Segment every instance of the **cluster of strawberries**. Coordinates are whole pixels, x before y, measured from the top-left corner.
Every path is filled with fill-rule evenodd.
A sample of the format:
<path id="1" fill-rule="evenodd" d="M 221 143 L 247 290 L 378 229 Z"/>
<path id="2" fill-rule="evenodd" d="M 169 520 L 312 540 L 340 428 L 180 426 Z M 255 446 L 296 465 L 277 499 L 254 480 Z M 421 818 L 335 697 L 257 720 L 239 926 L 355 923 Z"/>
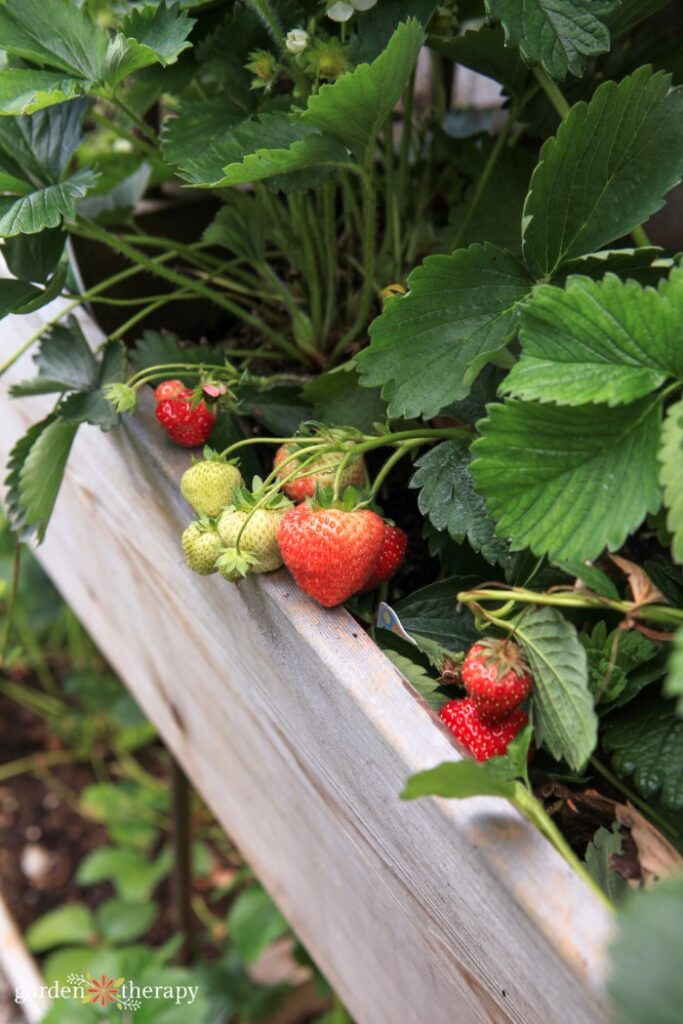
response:
<path id="1" fill-rule="evenodd" d="M 341 465 L 349 451 L 341 450 L 306 459 L 305 467 L 298 457 L 296 445 L 283 445 L 275 455 L 274 470 L 277 486 L 268 488 L 257 477 L 248 491 L 237 464 L 206 448 L 203 458 L 186 471 L 181 480 L 181 492 L 199 517 L 183 531 L 182 545 L 188 567 L 202 576 L 217 572 L 233 583 L 250 573 L 270 572 L 286 564 L 300 588 L 326 608 L 340 604 L 356 593 L 376 587 L 394 574 L 404 557 L 407 544 L 406 533 L 367 507 L 368 499 L 358 488 L 366 482 L 366 468 L 362 456 L 350 459 L 347 466 Z M 166 381 L 155 390 L 157 418 L 174 442 L 190 448 L 207 441 L 215 416 L 202 401 L 192 403 L 192 392 L 179 381 Z M 336 499 L 333 487 L 337 474 L 340 499 Z"/>
<path id="2" fill-rule="evenodd" d="M 468 697 L 451 701 L 444 705 L 440 712 L 441 719 L 464 747 L 480 762 L 505 754 L 509 744 L 526 725 L 529 720 L 521 705 L 531 693 L 532 679 L 530 669 L 519 646 L 508 638 L 482 640 L 471 647 L 463 663 L 461 675 Z"/>

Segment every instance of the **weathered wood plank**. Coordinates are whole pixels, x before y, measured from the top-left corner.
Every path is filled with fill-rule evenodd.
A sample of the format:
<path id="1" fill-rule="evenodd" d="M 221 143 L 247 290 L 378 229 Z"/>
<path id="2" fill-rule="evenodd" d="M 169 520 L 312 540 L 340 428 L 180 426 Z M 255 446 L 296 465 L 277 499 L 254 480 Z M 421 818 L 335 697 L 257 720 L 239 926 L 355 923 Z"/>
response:
<path id="1" fill-rule="evenodd" d="M 179 546 L 180 529 L 189 516 L 176 486 L 187 457 L 161 439 L 148 411 L 111 435 L 81 427 L 64 486 L 40 559 L 302 938 L 360 1024 L 574 1024 L 600 1024 L 607 1019 L 603 991 L 604 951 L 611 927 L 610 916 L 543 838 L 503 801 L 485 798 L 460 802 L 431 799 L 403 805 L 397 797 L 407 775 L 457 755 L 446 733 L 404 683 L 397 671 L 345 611 L 324 611 L 298 592 L 285 572 L 230 587 L 217 578 L 196 578 L 185 569 Z M 46 409 L 46 399 L 12 401 L 0 394 L 0 456 L 4 462 L 13 439 Z M 41 313 L 1 324 L 2 350 L 6 352 L 37 327 Z M 26 376 L 26 364 L 13 377 Z"/>

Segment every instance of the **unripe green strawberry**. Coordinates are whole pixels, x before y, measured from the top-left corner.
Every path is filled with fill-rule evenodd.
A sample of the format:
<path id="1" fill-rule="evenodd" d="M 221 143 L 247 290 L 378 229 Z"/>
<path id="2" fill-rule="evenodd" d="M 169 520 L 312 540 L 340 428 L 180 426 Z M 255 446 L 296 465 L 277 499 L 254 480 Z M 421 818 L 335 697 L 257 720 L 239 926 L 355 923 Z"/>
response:
<path id="1" fill-rule="evenodd" d="M 200 521 L 196 521 L 189 524 L 182 535 L 182 547 L 188 567 L 194 572 L 203 575 L 208 575 L 217 571 L 216 561 L 222 551 L 222 545 L 220 537 L 215 529 L 209 524 Z"/>
<path id="2" fill-rule="evenodd" d="M 260 478 L 254 478 L 251 491 L 239 486 L 235 488 L 233 505 L 224 510 L 218 521 L 218 532 L 224 547 L 219 563 L 219 569 L 226 579 L 234 580 L 244 576 L 249 572 L 262 573 L 276 570 L 283 565 L 277 539 L 281 518 L 292 505 L 278 490 L 266 498 Z M 239 537 L 239 551 L 236 549 Z"/>
<path id="3" fill-rule="evenodd" d="M 181 491 L 185 499 L 201 517 L 217 517 L 224 508 L 232 504 L 235 486 L 242 486 L 244 482 L 241 474 L 236 465 L 223 459 L 210 449 L 206 447 L 203 459 L 194 463 L 181 477 Z"/>
<path id="4" fill-rule="evenodd" d="M 286 508 L 280 509 L 258 509 L 253 513 L 240 538 L 240 548 L 254 556 L 256 560 L 250 567 L 250 571 L 258 573 L 274 571 L 283 564 L 277 540 L 279 525 Z M 224 547 L 234 547 L 239 532 L 249 515 L 248 511 L 228 510 L 222 514 L 218 524 L 218 531 Z"/>

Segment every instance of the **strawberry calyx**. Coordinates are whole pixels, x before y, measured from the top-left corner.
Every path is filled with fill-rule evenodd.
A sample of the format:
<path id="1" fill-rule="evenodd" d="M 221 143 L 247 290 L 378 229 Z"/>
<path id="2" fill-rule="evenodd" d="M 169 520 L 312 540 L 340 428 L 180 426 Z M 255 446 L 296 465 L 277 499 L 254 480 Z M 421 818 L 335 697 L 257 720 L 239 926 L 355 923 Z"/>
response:
<path id="1" fill-rule="evenodd" d="M 470 656 L 476 647 L 476 658 L 487 664 L 494 664 L 496 668 L 497 679 L 503 678 L 509 671 L 520 677 L 530 674 L 530 667 L 522 648 L 508 637 L 498 638 L 488 637 L 478 640 L 470 652 Z"/>
<path id="2" fill-rule="evenodd" d="M 336 509 L 350 513 L 360 509 L 370 510 L 375 512 L 381 516 L 381 512 L 375 505 L 372 493 L 369 489 L 359 488 L 353 485 L 347 486 L 341 495 L 335 496 L 334 489 L 332 485 L 324 486 L 318 484 L 314 496 L 306 498 L 306 503 L 313 512 L 328 509 Z"/>
<path id="3" fill-rule="evenodd" d="M 244 511 L 249 512 L 258 509 L 267 511 L 287 509 L 293 507 L 293 503 L 280 491 L 276 488 L 268 488 L 260 477 L 256 476 L 252 479 L 251 489 L 238 485 L 233 490 L 233 503 L 229 508 L 233 511 Z"/>
<path id="4" fill-rule="evenodd" d="M 202 462 L 215 462 L 226 465 L 232 465 L 239 468 L 239 462 L 238 458 L 229 459 L 221 452 L 219 452 L 205 444 L 201 456 L 197 455 L 192 455 L 192 464 L 196 464 Z"/>
<path id="5" fill-rule="evenodd" d="M 250 571 L 252 566 L 258 563 L 258 558 L 250 552 L 243 550 L 238 550 L 235 546 L 222 548 L 216 560 L 216 566 L 223 576 L 227 579 L 233 581 L 246 577 Z"/>

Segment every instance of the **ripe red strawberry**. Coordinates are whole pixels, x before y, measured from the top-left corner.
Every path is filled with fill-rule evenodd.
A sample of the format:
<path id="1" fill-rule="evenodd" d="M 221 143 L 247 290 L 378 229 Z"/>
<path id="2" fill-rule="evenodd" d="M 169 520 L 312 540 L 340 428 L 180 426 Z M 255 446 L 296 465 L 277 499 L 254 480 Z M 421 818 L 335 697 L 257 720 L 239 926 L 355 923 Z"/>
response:
<path id="1" fill-rule="evenodd" d="M 278 533 L 278 541 L 283 559 L 300 588 L 325 607 L 331 607 L 341 603 L 361 589 L 373 573 L 381 551 L 384 535 L 384 522 L 378 515 L 366 509 L 345 510 L 339 507 L 324 507 L 312 502 L 297 506 L 286 513 L 282 519 Z"/>
<path id="2" fill-rule="evenodd" d="M 440 717 L 464 748 L 472 754 L 477 761 L 485 761 L 492 757 L 504 755 L 510 743 L 527 724 L 529 718 L 520 708 L 516 708 L 503 721 L 493 724 L 488 724 L 482 720 L 473 701 L 469 698 L 449 701 L 441 708 Z"/>
<path id="3" fill-rule="evenodd" d="M 164 400 L 177 397 L 180 393 L 186 389 L 186 385 L 180 380 L 176 379 L 161 382 L 154 391 L 154 398 L 157 403 Z"/>
<path id="4" fill-rule="evenodd" d="M 463 684 L 483 720 L 491 724 L 502 721 L 517 706 L 528 697 L 532 686 L 532 677 L 522 649 L 510 639 L 486 639 L 475 644 L 467 654 L 462 667 L 462 678 Z"/>
<path id="5" fill-rule="evenodd" d="M 397 526 L 386 523 L 383 541 L 378 561 L 370 578 L 365 585 L 364 590 L 372 589 L 393 576 L 403 560 L 407 546 L 407 536 L 404 531 Z"/>
<path id="6" fill-rule="evenodd" d="M 307 466 L 306 475 L 289 481 L 281 488 L 289 498 L 299 503 L 308 497 L 313 497 L 318 486 L 326 487 L 334 484 L 337 469 L 344 456 L 345 452 L 330 452 L 318 457 Z M 347 486 L 362 486 L 366 479 L 366 469 L 364 459 L 360 456 L 347 466 L 341 476 L 340 491 L 343 492 Z M 297 445 L 281 445 L 274 456 L 274 467 L 277 468 L 285 459 L 289 460 L 278 475 L 282 480 L 299 466 L 299 459 L 289 457 L 297 451 Z M 305 447 L 307 439 L 303 439 L 300 446 Z"/>
<path id="7" fill-rule="evenodd" d="M 156 417 L 170 438 L 177 444 L 183 447 L 197 447 L 206 443 L 214 426 L 216 414 L 201 401 L 193 409 L 192 400 L 193 393 L 191 389 L 184 389 L 175 397 L 162 400 L 156 405 Z"/>

